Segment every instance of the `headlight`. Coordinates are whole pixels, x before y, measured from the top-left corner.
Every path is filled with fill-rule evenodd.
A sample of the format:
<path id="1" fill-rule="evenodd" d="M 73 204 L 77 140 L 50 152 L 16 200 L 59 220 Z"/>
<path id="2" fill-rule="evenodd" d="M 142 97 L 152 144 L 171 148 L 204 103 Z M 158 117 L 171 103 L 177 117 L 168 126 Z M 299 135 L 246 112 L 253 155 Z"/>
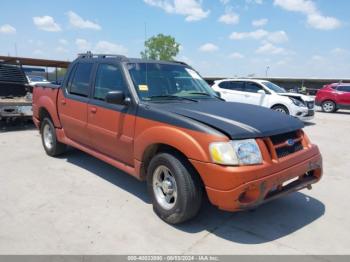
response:
<path id="1" fill-rule="evenodd" d="M 292 101 L 294 105 L 301 107 L 306 107 L 306 105 L 301 101 L 297 99 L 290 97 L 289 97 Z"/>
<path id="2" fill-rule="evenodd" d="M 218 164 L 225 165 L 245 165 L 262 164 L 262 158 L 260 150 L 255 140 L 253 139 L 248 139 L 246 140 L 241 140 L 226 142 L 215 142 L 210 144 L 209 149 L 213 162 Z"/>

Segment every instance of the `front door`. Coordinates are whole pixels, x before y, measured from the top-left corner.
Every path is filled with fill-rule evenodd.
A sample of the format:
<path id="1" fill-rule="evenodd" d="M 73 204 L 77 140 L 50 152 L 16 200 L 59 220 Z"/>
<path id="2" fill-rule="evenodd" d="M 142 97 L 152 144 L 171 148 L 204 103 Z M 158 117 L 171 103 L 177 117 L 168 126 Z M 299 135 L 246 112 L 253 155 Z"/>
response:
<path id="1" fill-rule="evenodd" d="M 259 84 L 252 82 L 246 82 L 245 89 L 245 96 L 247 103 L 255 105 L 264 106 L 266 101 L 265 101 L 268 97 L 268 93 L 267 95 L 266 92 Z M 265 93 L 259 93 L 259 91 L 264 91 Z"/>
<path id="2" fill-rule="evenodd" d="M 128 93 L 125 79 L 124 78 L 120 66 L 113 64 L 100 64 L 97 68 L 94 87 L 91 100 L 88 106 L 88 129 L 94 149 L 112 158 L 129 165 L 133 167 L 133 139 L 134 131 L 135 115 L 129 112 L 132 110 L 132 106 L 110 104 L 105 101 L 106 96 L 109 91 L 122 91 Z"/>
<path id="3" fill-rule="evenodd" d="M 58 111 L 60 115 L 60 120 L 66 136 L 70 139 L 81 144 L 89 146 L 90 140 L 86 129 L 87 125 L 87 104 L 89 100 L 90 79 L 93 67 L 93 63 L 78 63 L 72 70 L 67 82 L 64 87 L 62 87 L 59 93 L 57 102 L 58 106 Z"/>

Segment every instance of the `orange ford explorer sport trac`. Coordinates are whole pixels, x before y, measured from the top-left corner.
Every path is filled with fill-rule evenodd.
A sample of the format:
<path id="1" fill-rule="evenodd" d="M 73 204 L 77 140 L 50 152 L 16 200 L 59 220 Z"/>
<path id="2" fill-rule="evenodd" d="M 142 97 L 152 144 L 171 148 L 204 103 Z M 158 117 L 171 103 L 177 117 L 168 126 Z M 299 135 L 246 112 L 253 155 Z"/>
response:
<path id="1" fill-rule="evenodd" d="M 222 210 L 235 211 L 250 209 L 286 194 L 306 188 L 319 181 L 322 175 L 322 160 L 318 147 L 312 144 L 302 129 L 303 123 L 292 117 L 260 107 L 246 104 L 225 102 L 214 92 L 196 71 L 185 63 L 133 59 L 117 55 L 95 55 L 89 52 L 81 55 L 70 65 L 62 86 L 36 86 L 33 92 L 33 119 L 41 134 L 43 146 L 48 155 L 55 156 L 64 153 L 67 145 L 77 148 L 112 165 L 141 180 L 146 180 L 155 213 L 166 222 L 174 224 L 183 222 L 194 217 L 199 211 L 204 194 L 207 194 L 209 201 Z"/>

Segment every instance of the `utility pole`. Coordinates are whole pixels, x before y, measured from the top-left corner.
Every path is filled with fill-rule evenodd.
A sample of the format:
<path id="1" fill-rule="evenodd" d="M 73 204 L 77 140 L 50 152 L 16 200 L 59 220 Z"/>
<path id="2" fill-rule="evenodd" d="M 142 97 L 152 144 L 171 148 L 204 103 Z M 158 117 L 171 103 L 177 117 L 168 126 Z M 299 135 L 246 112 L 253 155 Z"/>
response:
<path id="1" fill-rule="evenodd" d="M 17 43 L 14 43 L 15 56 L 18 57 Z"/>
<path id="2" fill-rule="evenodd" d="M 270 68 L 270 66 L 267 66 L 266 69 L 265 74 L 267 79 L 268 75 L 268 72 Z"/>

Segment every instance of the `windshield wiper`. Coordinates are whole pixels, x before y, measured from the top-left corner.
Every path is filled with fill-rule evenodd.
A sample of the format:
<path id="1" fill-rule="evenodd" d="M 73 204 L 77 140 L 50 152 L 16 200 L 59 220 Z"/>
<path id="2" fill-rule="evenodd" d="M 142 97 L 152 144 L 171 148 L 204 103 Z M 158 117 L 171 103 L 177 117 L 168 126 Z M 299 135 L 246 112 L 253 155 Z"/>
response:
<path id="1" fill-rule="evenodd" d="M 210 97 L 219 99 L 223 101 L 225 101 L 225 100 L 218 96 L 214 96 L 210 94 L 203 92 L 191 92 L 187 94 L 196 95 L 202 95 Z"/>
<path id="2" fill-rule="evenodd" d="M 185 97 L 178 96 L 174 95 L 157 95 L 153 96 L 150 96 L 146 98 L 153 99 L 162 98 L 166 99 L 170 99 L 185 100 L 196 102 L 198 102 L 197 100 Z"/>

